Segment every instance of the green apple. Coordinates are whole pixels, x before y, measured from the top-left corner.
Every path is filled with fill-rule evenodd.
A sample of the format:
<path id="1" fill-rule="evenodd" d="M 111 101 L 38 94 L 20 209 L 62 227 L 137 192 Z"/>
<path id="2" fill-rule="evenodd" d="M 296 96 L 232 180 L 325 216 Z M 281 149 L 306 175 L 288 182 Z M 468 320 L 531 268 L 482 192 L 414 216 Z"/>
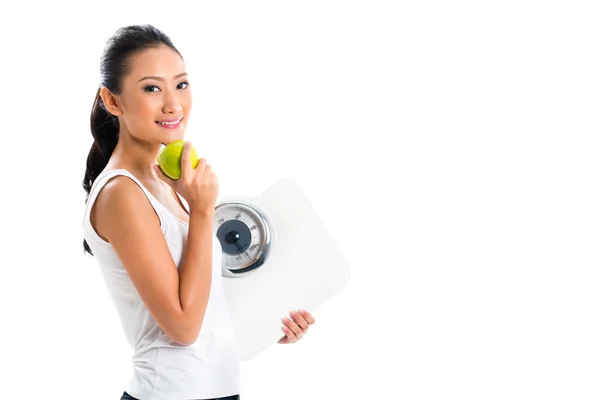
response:
<path id="1" fill-rule="evenodd" d="M 158 164 L 163 173 L 172 180 L 176 180 L 180 179 L 182 171 L 181 168 L 181 159 L 185 142 L 184 140 L 177 140 L 165 146 L 159 153 L 157 159 Z M 194 147 L 191 147 L 190 160 L 192 168 L 196 168 L 199 161 L 198 156 Z"/>

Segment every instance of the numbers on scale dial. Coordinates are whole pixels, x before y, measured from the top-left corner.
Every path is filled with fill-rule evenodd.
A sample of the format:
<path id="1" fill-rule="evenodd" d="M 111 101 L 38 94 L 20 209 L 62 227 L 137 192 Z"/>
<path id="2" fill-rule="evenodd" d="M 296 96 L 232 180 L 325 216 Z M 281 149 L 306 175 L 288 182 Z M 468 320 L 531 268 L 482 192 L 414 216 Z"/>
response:
<path id="1" fill-rule="evenodd" d="M 261 241 L 262 237 L 261 232 L 263 231 L 262 226 L 257 225 L 255 218 L 254 218 L 242 209 L 234 210 L 230 208 L 227 217 L 228 218 L 222 217 L 217 220 L 217 224 L 220 226 L 228 221 L 236 220 L 245 224 L 250 231 L 251 235 L 249 246 L 246 249 L 240 248 L 241 253 L 237 254 L 230 254 L 225 256 L 235 262 L 238 262 L 245 258 L 252 260 L 253 255 L 249 254 L 261 246 Z M 232 216 L 232 211 L 237 213 Z M 252 226 L 248 224 L 252 222 Z"/>
<path id="2" fill-rule="evenodd" d="M 221 243 L 223 253 L 222 266 L 225 276 L 234 277 L 241 277 L 264 264 L 270 252 L 271 246 L 271 228 L 268 221 L 262 214 L 251 205 L 232 201 L 218 206 L 215 218 L 215 228 L 218 239 Z"/>

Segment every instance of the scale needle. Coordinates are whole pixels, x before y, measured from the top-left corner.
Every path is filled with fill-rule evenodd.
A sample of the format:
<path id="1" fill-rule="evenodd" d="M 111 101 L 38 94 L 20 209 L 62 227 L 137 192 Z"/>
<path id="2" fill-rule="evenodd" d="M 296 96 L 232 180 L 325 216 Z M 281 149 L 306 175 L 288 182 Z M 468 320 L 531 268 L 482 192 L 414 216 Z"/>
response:
<path id="1" fill-rule="evenodd" d="M 245 253 L 249 260 L 250 259 L 251 259 L 249 255 L 248 254 L 239 243 L 237 240 L 236 242 L 235 242 L 239 249 L 241 250 Z"/>

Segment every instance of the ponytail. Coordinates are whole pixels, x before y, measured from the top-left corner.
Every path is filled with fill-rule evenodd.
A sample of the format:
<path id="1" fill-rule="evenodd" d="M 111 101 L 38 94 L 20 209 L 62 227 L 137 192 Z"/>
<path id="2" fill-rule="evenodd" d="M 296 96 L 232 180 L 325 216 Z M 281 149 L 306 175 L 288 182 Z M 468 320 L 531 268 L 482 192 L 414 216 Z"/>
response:
<path id="1" fill-rule="evenodd" d="M 93 104 L 90 121 L 90 126 L 94 141 L 89 152 L 87 159 L 87 166 L 83 182 L 83 187 L 86 193 L 86 203 L 87 203 L 92 185 L 99 174 L 106 166 L 118 142 L 119 126 L 118 119 L 107 111 L 100 95 L 100 88 L 98 90 Z M 85 239 L 83 242 L 85 251 L 93 255 L 91 250 Z"/>

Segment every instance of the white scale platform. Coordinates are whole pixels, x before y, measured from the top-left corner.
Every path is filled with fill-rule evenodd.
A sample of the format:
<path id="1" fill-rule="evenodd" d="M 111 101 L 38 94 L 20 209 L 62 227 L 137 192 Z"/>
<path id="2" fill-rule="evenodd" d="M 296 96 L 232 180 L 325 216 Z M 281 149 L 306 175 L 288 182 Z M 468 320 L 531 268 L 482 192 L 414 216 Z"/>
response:
<path id="1" fill-rule="evenodd" d="M 220 200 L 216 205 L 214 230 L 223 248 L 223 283 L 236 332 L 241 360 L 250 360 L 283 337 L 281 317 L 289 316 L 289 310 L 303 309 L 312 312 L 347 285 L 350 270 L 347 263 L 297 182 L 289 178 L 281 180 L 260 195 L 254 198 L 235 196 Z"/>

